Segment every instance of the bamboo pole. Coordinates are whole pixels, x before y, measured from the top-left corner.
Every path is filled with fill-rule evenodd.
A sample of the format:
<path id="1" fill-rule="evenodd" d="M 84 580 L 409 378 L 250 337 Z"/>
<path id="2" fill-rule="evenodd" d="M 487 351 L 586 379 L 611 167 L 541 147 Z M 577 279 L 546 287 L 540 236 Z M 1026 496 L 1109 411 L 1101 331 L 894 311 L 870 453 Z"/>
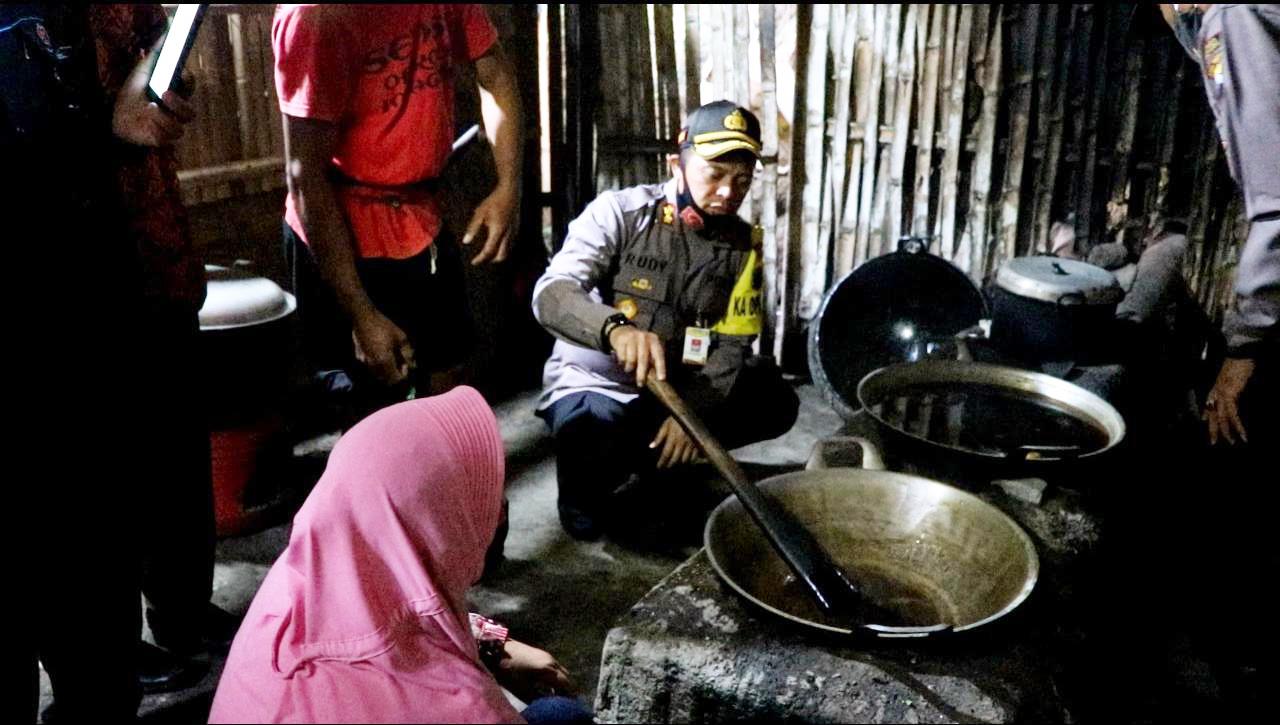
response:
<path id="1" fill-rule="evenodd" d="M 896 119 L 901 33 L 901 8 L 897 5 L 889 5 L 887 44 L 884 58 L 885 72 L 883 84 L 885 120 Z M 875 200 L 869 219 L 871 225 L 868 252 L 869 258 L 880 256 L 887 250 L 885 221 L 888 200 L 892 155 L 891 150 L 881 155 L 877 176 Z M 878 127 L 875 134 L 879 135 Z"/>
<path id="2" fill-rule="evenodd" d="M 976 153 L 972 173 L 972 190 L 969 219 L 965 232 L 970 252 L 968 273 L 976 281 L 981 282 L 986 274 L 987 251 L 990 238 L 988 224 L 988 195 L 990 190 L 995 131 L 998 109 L 1000 76 L 1002 56 L 1001 10 L 997 10 L 995 31 L 991 36 L 988 47 L 975 71 L 975 75 L 980 78 L 983 91 L 982 108 Z"/>
<path id="3" fill-rule="evenodd" d="M 733 47 L 736 60 L 735 71 L 735 102 L 745 107 L 751 107 L 749 54 L 750 40 L 750 21 L 746 4 L 734 4 L 724 6 L 733 9 L 734 19 Z M 743 202 L 740 213 L 743 218 L 754 223 L 758 218 L 754 196 L 748 196 Z"/>
<path id="4" fill-rule="evenodd" d="M 1194 279 L 1198 282 L 1206 278 L 1208 270 L 1204 266 L 1204 260 L 1212 258 L 1210 254 L 1206 254 L 1208 225 L 1211 214 L 1215 172 L 1219 154 L 1219 147 L 1215 124 L 1210 114 L 1202 117 L 1202 124 L 1199 143 L 1199 151 L 1194 169 L 1194 181 L 1188 232 L 1188 240 L 1194 252 Z M 1192 288 L 1202 303 L 1206 300 L 1203 294 L 1204 289 Z"/>
<path id="5" fill-rule="evenodd" d="M 911 114 L 915 82 L 916 58 L 917 49 L 915 39 L 922 22 L 920 12 L 928 13 L 928 7 L 913 3 L 908 9 L 902 42 L 894 127 L 894 136 L 891 147 L 890 172 L 887 197 L 887 217 L 884 222 L 885 232 L 881 254 L 893 251 L 901 232 L 904 189 L 903 184 L 906 152 L 910 142 Z"/>
<path id="6" fill-rule="evenodd" d="M 242 23 L 242 16 L 238 13 L 231 13 L 226 16 L 231 47 L 235 82 L 235 95 L 237 105 L 242 159 L 257 158 L 260 150 L 256 147 L 253 126 L 253 120 L 250 114 L 249 91 L 246 63 L 246 53 Z M 265 118 L 258 121 L 265 122 Z"/>
<path id="7" fill-rule="evenodd" d="M 1099 242 L 1095 221 L 1095 193 L 1097 186 L 1098 137 L 1107 88 L 1107 59 L 1109 55 L 1109 36 L 1105 19 L 1098 28 L 1101 41 L 1101 45 L 1096 55 L 1097 61 L 1093 68 L 1092 83 L 1088 96 L 1088 108 L 1080 151 L 1081 161 L 1077 177 L 1079 189 L 1076 201 L 1076 214 L 1077 244 L 1084 243 L 1084 253 Z M 1112 11 L 1110 5 L 1099 8 L 1110 16 Z"/>
<path id="8" fill-rule="evenodd" d="M 969 58 L 969 45 L 972 32 L 974 9 L 973 4 L 965 4 L 960 8 L 957 28 L 953 60 L 954 76 L 947 101 L 946 147 L 940 179 L 941 184 L 939 205 L 940 231 L 940 255 L 949 260 L 955 260 L 955 231 L 960 159 L 963 151 L 961 137 Z"/>
<path id="9" fill-rule="evenodd" d="M 751 107 L 750 88 L 749 51 L 750 41 L 750 22 L 747 5 L 739 3 L 724 6 L 734 9 L 734 26 L 733 45 L 735 61 L 735 88 L 734 101 L 745 107 Z"/>
<path id="10" fill-rule="evenodd" d="M 723 51 L 723 12 L 719 6 L 706 4 L 701 7 L 699 15 L 701 35 L 701 48 L 700 69 L 702 73 L 702 95 L 706 103 L 724 98 L 723 87 L 725 53 Z"/>
<path id="11" fill-rule="evenodd" d="M 950 14 L 951 8 L 935 7 L 930 25 L 924 58 L 924 69 L 918 125 L 919 130 L 914 184 L 915 190 L 911 229 L 913 235 L 929 235 L 929 222 L 930 182 L 932 174 L 934 133 L 937 110 L 940 56 L 943 43 L 944 25 L 944 16 Z"/>
<path id="12" fill-rule="evenodd" d="M 840 31 L 836 32 L 837 23 L 832 22 L 832 37 L 835 42 L 831 47 L 832 59 L 836 64 L 836 122 L 831 145 L 831 207 L 832 225 L 838 225 L 845 214 L 845 182 L 849 145 L 849 96 L 854 76 L 854 50 L 858 42 L 859 5 L 850 5 L 840 9 Z"/>
<path id="13" fill-rule="evenodd" d="M 1045 34 L 1042 42 L 1038 73 L 1042 92 L 1036 143 L 1039 151 L 1032 211 L 1031 252 L 1043 254 L 1049 251 L 1049 237 L 1050 218 L 1057 177 L 1057 166 L 1062 142 L 1063 114 L 1071 55 L 1071 42 L 1075 14 L 1070 14 L 1060 55 L 1057 46 L 1059 30 L 1058 5 L 1050 5 L 1046 7 Z"/>
<path id="14" fill-rule="evenodd" d="M 1145 43 L 1143 37 L 1136 37 L 1127 55 L 1124 91 L 1120 94 L 1121 108 L 1118 113 L 1119 121 L 1112 160 L 1111 201 L 1122 210 L 1124 220 L 1117 241 L 1126 241 L 1129 225 L 1125 222 L 1129 219 L 1130 172 L 1133 167 L 1133 152 L 1140 98 L 1145 76 Z"/>
<path id="15" fill-rule="evenodd" d="M 658 84 L 659 118 L 658 137 L 665 140 L 674 140 L 680 128 L 681 114 L 679 96 L 679 85 L 675 52 L 673 12 L 671 4 L 655 4 L 654 9 L 654 25 L 656 80 Z"/>
<path id="16" fill-rule="evenodd" d="M 849 134 L 850 97 L 856 40 L 858 30 L 859 6 L 851 5 L 846 8 L 842 6 L 833 6 L 832 36 L 832 57 L 836 67 L 836 87 L 834 99 L 835 108 L 831 158 L 828 168 L 829 192 L 824 200 L 824 219 L 829 214 L 829 228 L 823 232 L 824 238 L 828 238 L 834 228 L 838 228 L 843 217 Z M 841 246 L 837 244 L 834 251 L 836 277 L 840 277 L 842 262 Z"/>
<path id="17" fill-rule="evenodd" d="M 600 103 L 595 121 L 598 125 L 596 132 L 601 139 L 620 136 L 619 106 L 626 103 L 629 97 L 626 58 L 626 53 L 619 50 L 625 46 L 624 38 L 617 34 L 615 21 L 621 11 L 620 7 L 615 5 L 603 5 L 598 8 L 598 33 L 601 48 L 608 48 L 612 50 L 600 54 L 601 72 L 594 84 Z M 599 149 L 596 167 L 596 190 L 622 188 L 625 184 L 622 159 L 602 143 Z"/>
<path id="18" fill-rule="evenodd" d="M 274 59 L 271 43 L 271 27 L 272 19 L 270 15 L 260 13 L 247 17 L 251 31 L 245 40 L 248 59 L 247 78 L 251 85 L 248 94 L 251 108 L 247 111 L 253 120 L 252 126 L 256 133 L 256 156 L 270 155 L 276 145 L 275 135 L 282 132 L 274 85 Z M 281 140 L 279 153 L 283 153 Z M 268 123 L 268 119 L 276 122 Z"/>
<path id="19" fill-rule="evenodd" d="M 1161 215 L 1167 214 L 1167 199 L 1169 188 L 1169 167 L 1173 159 L 1178 129 L 1178 121 L 1183 95 L 1186 62 L 1178 62 L 1169 85 L 1170 92 L 1164 97 L 1168 99 L 1164 108 L 1161 132 L 1158 142 L 1159 147 L 1156 159 L 1158 181 L 1152 185 L 1154 188 L 1153 197 L 1147 208 L 1154 213 Z M 1182 52 L 1178 47 L 1177 52 Z"/>
<path id="20" fill-rule="evenodd" d="M 960 8 L 959 4 L 948 4 L 945 8 L 940 73 L 938 88 L 937 109 L 938 118 L 934 144 L 936 153 L 941 153 L 943 163 L 939 163 L 939 190 L 937 194 L 938 199 L 932 220 L 931 233 L 935 240 L 940 239 L 942 222 L 942 207 L 941 200 L 943 179 L 940 171 L 948 154 L 946 137 L 950 122 L 950 100 L 954 71 L 954 59 L 957 25 Z"/>
<path id="21" fill-rule="evenodd" d="M 826 73 L 827 37 L 830 18 L 830 5 L 813 5 L 806 73 L 806 110 L 804 170 L 800 178 L 803 184 L 803 202 L 801 259 L 802 269 L 801 294 L 797 310 L 800 317 L 807 320 L 812 318 L 820 304 L 825 285 L 825 268 L 819 231 L 823 190 L 823 162 L 827 77 Z"/>
<path id="22" fill-rule="evenodd" d="M 870 66 L 870 88 L 867 96 L 869 107 L 863 135 L 864 153 L 854 259 L 853 264 L 854 269 L 873 256 L 870 239 L 871 220 L 876 179 L 875 174 L 879 149 L 879 114 L 881 90 L 884 77 L 884 63 L 891 13 L 888 6 L 878 3 L 875 8 L 874 29 Z"/>
<path id="23" fill-rule="evenodd" d="M 761 225 L 763 229 L 763 244 L 765 323 L 760 342 L 761 351 L 781 359 L 782 332 L 784 308 L 778 291 L 785 288 L 785 253 L 779 254 L 779 238 L 777 226 L 777 196 L 778 114 L 776 94 L 775 27 L 775 10 L 773 4 L 761 4 L 759 10 L 762 107 L 762 184 L 764 203 L 761 210 Z"/>
<path id="24" fill-rule="evenodd" d="M 656 138 L 656 119 L 653 68 L 647 7 L 642 4 L 622 5 L 623 11 L 618 17 L 625 27 L 619 28 L 620 37 L 628 37 L 627 54 L 630 97 L 630 106 L 628 114 L 632 135 L 636 138 Z M 653 183 L 660 179 L 658 166 L 654 155 L 635 155 L 631 160 L 633 177 L 630 184 Z"/>
<path id="25" fill-rule="evenodd" d="M 699 4 L 686 4 L 684 8 L 686 28 L 685 37 L 685 116 L 701 105 L 700 96 L 701 85 Z"/>
<path id="26" fill-rule="evenodd" d="M 870 104 L 872 61 L 872 38 L 875 28 L 875 7 L 870 5 L 859 4 L 854 6 L 857 34 L 854 50 L 854 117 L 852 129 L 852 146 L 848 151 L 850 169 L 840 221 L 835 266 L 835 276 L 842 279 L 854 265 L 866 125 Z"/>
<path id="27" fill-rule="evenodd" d="M 1040 17 L 1040 5 L 1029 4 L 1021 6 L 1019 15 L 1013 24 L 1012 41 L 1012 82 L 1006 86 L 1011 113 L 1008 156 L 1004 171 L 1004 179 L 1001 197 L 999 257 L 994 262 L 1016 256 L 1018 224 L 1025 157 L 1029 134 L 1030 116 L 1036 52 L 1036 40 Z"/>

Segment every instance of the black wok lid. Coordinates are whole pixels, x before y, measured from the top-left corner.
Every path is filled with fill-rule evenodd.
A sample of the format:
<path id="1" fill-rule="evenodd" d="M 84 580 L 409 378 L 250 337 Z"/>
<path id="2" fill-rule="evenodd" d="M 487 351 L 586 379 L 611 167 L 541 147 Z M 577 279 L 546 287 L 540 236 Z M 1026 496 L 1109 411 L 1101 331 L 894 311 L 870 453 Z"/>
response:
<path id="1" fill-rule="evenodd" d="M 928 252 L 926 241 L 904 238 L 898 251 L 870 260 L 840 280 L 827 294 L 815 319 L 811 322 L 808 351 L 810 370 L 814 380 L 839 413 L 847 417 L 858 408 L 857 386 L 865 375 L 886 365 L 935 357 L 954 357 L 954 336 L 988 316 L 985 301 L 977 286 L 953 264 Z"/>

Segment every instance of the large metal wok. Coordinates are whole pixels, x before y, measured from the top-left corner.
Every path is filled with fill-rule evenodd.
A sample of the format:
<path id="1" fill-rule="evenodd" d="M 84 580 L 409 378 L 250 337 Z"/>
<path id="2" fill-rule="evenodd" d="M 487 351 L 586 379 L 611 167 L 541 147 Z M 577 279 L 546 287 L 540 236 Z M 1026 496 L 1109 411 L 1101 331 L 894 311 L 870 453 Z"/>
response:
<path id="1" fill-rule="evenodd" d="M 866 637 L 918 637 L 971 629 L 1001 617 L 1028 597 L 1037 577 L 1038 560 L 1029 537 L 1003 513 L 970 494 L 922 477 L 865 469 L 832 469 L 773 477 L 755 486 L 670 386 L 651 375 L 646 386 L 671 412 L 717 467 L 736 493 L 713 512 L 704 534 L 712 565 L 731 586 L 750 600 L 783 617 L 827 631 Z M 880 459 L 870 443 L 862 440 L 864 466 Z"/>
<path id="2" fill-rule="evenodd" d="M 875 604 L 895 615 L 897 619 L 855 629 L 824 615 L 806 595 L 735 496 L 725 500 L 712 512 L 705 529 L 705 544 L 711 563 L 723 580 L 748 601 L 772 614 L 810 628 L 842 635 L 874 635 L 881 638 L 928 637 L 947 631 L 960 632 L 988 624 L 1011 612 L 1031 594 L 1040 569 L 1034 545 L 1026 533 L 1004 513 L 968 492 L 926 478 L 880 470 L 857 468 L 835 468 L 791 473 L 769 478 L 756 485 L 804 526 Z"/>

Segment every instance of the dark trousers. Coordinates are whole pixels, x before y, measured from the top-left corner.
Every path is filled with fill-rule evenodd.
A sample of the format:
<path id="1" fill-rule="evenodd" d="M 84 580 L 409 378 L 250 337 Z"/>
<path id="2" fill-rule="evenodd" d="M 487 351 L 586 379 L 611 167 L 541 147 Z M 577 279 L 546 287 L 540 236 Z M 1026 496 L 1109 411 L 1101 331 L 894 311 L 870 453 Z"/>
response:
<path id="1" fill-rule="evenodd" d="M 201 365 L 199 325 L 195 311 L 181 306 L 156 305 L 144 313 L 143 384 L 139 389 L 144 412 L 142 419 L 147 450 L 140 473 L 142 514 L 142 591 L 148 601 L 147 619 L 158 644 L 187 653 L 200 645 L 201 626 L 212 593 L 215 535 L 209 428 L 202 384 L 207 379 Z"/>
<path id="2" fill-rule="evenodd" d="M 648 447 L 669 413 L 647 392 L 626 405 L 600 393 L 582 392 L 566 396 L 539 413 L 551 429 L 554 438 L 560 510 L 572 509 L 594 517 L 608 515 L 615 506 L 616 493 L 637 476 L 648 486 L 662 486 L 679 475 L 676 471 L 660 472 L 654 467 L 662 450 Z M 795 424 L 799 402 L 795 393 L 774 368 L 745 368 L 725 400 L 713 409 L 702 411 L 704 421 L 726 450 L 781 436 Z"/>
<path id="3" fill-rule="evenodd" d="M 358 259 L 356 263 L 359 278 L 375 307 L 404 331 L 414 349 L 417 369 L 404 384 L 391 388 L 382 384 L 355 358 L 351 323 L 321 273 L 313 253 L 287 224 L 283 225 L 285 252 L 292 270 L 302 331 L 302 347 L 308 363 L 317 376 L 331 380 L 337 377 L 341 382 L 330 386 L 350 389 L 355 409 L 364 414 L 404 399 L 412 386 L 421 397 L 432 393 L 430 375 L 462 364 L 473 347 L 473 328 L 466 292 L 462 255 L 456 241 L 443 230 L 428 249 L 409 259 Z"/>
<path id="4" fill-rule="evenodd" d="M 45 664 L 61 713 L 69 721 L 132 721 L 140 698 L 135 661 L 140 622 L 138 560 L 138 474 L 149 450 L 138 426 L 137 307 L 112 298 L 119 290 L 72 286 L 74 300 L 51 294 L 29 319 L 16 320 L 12 333 L 29 349 L 46 352 L 20 361 L 9 396 L 12 414 L 21 422 L 7 438 L 11 487 L 32 492 L 30 505 L 19 507 L 24 549 L 20 566 L 30 566 L 16 592 L 21 612 L 12 619 L 20 631 L 15 656 L 23 659 L 27 673 L 22 721 L 35 721 L 38 699 L 37 660 Z M 76 321 L 72 337 L 66 334 L 69 321 Z"/>

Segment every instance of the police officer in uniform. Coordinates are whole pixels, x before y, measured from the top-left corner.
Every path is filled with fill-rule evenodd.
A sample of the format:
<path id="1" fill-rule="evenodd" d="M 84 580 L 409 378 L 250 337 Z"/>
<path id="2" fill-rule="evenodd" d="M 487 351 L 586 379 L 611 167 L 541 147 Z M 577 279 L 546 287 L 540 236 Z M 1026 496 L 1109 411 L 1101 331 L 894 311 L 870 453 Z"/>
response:
<path id="1" fill-rule="evenodd" d="M 1204 452 L 1197 480 L 1234 487 L 1199 497 L 1190 523 L 1200 531 L 1186 569 L 1210 572 L 1202 584 L 1195 620 L 1210 623 L 1263 621 L 1273 611 L 1268 585 L 1257 573 L 1275 571 L 1280 562 L 1271 534 L 1278 497 L 1275 481 L 1275 451 L 1280 442 L 1280 166 L 1275 157 L 1280 145 L 1280 6 L 1272 4 L 1177 4 L 1160 6 L 1180 42 L 1198 64 L 1232 177 L 1240 186 L 1249 227 L 1234 274 L 1234 300 L 1224 315 L 1225 358 L 1205 399 L 1203 415 L 1212 449 Z M 1238 708 L 1241 720 L 1263 712 L 1267 682 L 1275 682 L 1274 650 L 1280 642 L 1269 629 L 1225 633 L 1209 623 L 1200 638 L 1228 703 Z"/>
<path id="2" fill-rule="evenodd" d="M 751 345 L 761 328 L 762 234 L 735 214 L 750 188 L 761 145 L 759 123 L 749 110 L 719 100 L 692 111 L 679 135 L 679 154 L 668 158 L 673 177 L 664 184 L 644 185 L 600 194 L 570 226 L 564 244 L 535 288 L 533 306 L 536 319 L 559 339 L 544 370 L 544 391 L 537 408 L 555 436 L 560 520 L 574 538 L 590 540 L 633 524 L 655 523 L 690 508 L 693 492 L 680 485 L 681 471 L 700 457 L 693 441 L 642 387 L 649 370 L 674 386 L 728 449 L 785 434 L 795 421 L 799 399 L 767 358 L 752 356 Z M 641 492 L 662 503 L 659 513 L 633 507 L 627 491 Z"/>

